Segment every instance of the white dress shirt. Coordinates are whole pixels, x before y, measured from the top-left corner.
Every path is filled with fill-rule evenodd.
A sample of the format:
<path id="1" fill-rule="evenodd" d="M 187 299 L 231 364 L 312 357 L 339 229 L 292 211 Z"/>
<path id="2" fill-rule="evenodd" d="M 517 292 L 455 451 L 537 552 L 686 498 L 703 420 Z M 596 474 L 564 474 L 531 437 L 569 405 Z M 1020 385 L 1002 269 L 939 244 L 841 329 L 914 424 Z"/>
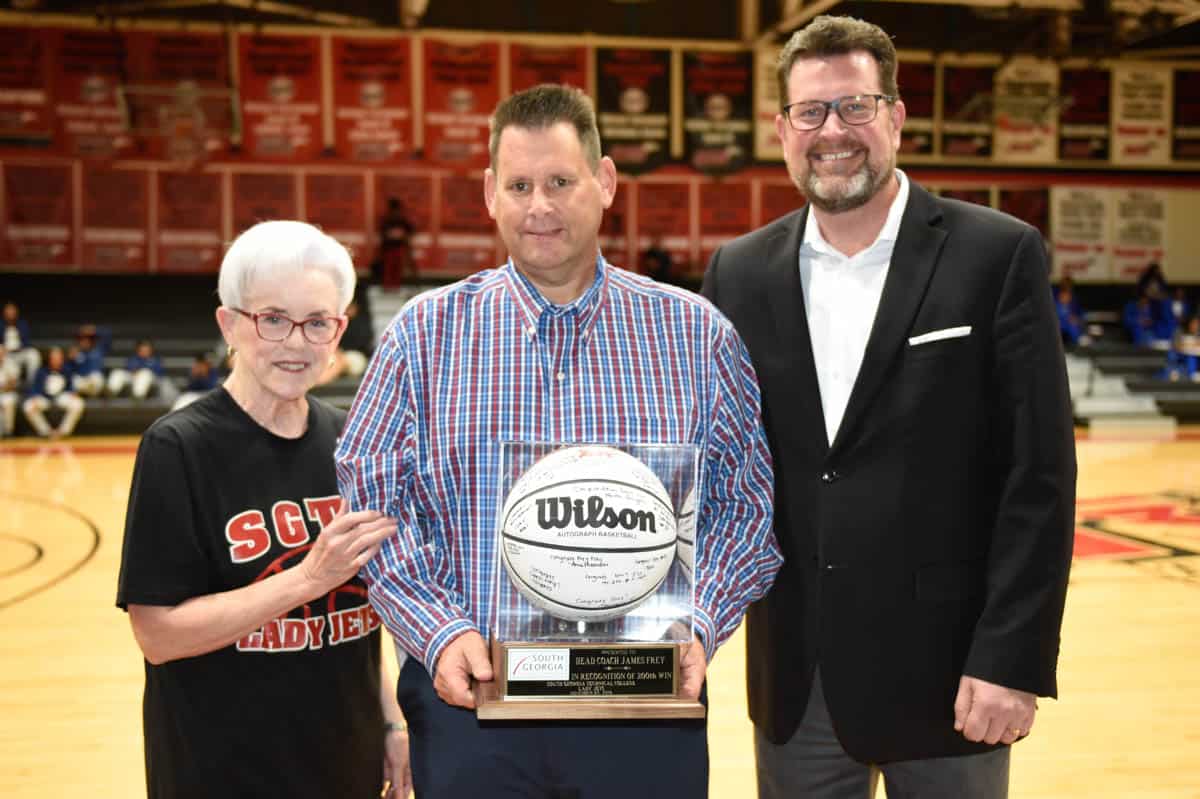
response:
<path id="1" fill-rule="evenodd" d="M 879 235 L 869 247 L 848 258 L 825 240 L 814 217 L 810 211 L 799 253 L 799 269 L 828 441 L 832 443 L 839 428 L 863 359 L 865 349 L 877 311 L 909 192 L 908 178 L 898 168 L 899 189 Z"/>

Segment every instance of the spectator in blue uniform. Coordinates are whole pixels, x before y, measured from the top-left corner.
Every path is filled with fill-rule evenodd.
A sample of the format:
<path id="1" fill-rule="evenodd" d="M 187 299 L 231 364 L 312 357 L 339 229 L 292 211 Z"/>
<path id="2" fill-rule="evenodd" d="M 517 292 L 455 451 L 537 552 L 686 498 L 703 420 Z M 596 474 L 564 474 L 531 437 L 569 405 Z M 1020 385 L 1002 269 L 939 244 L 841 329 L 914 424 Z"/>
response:
<path id="1" fill-rule="evenodd" d="M 41 364 L 41 354 L 32 341 L 29 323 L 20 317 L 20 312 L 16 303 L 9 301 L 3 307 L 2 323 L 3 348 L 23 372 L 24 379 L 31 379 Z"/>
<path id="2" fill-rule="evenodd" d="M 1167 363 L 1162 376 L 1166 379 L 1174 381 L 1188 380 L 1194 382 L 1200 382 L 1200 316 L 1193 315 L 1179 329 L 1172 342 L 1172 346 L 1167 357 Z"/>
<path id="3" fill-rule="evenodd" d="M 1169 298 L 1162 301 L 1159 306 L 1167 337 L 1173 339 L 1178 331 L 1186 326 L 1193 313 L 1192 304 L 1188 301 L 1185 290 L 1181 287 L 1176 287 Z"/>
<path id="4" fill-rule="evenodd" d="M 112 335 L 110 330 L 89 324 L 80 327 L 77 334 L 76 345 L 70 349 L 68 357 L 72 370 L 72 390 L 81 396 L 90 397 L 99 396 L 105 388 L 104 367 L 104 359 L 111 344 Z"/>
<path id="5" fill-rule="evenodd" d="M 221 381 L 221 373 L 212 365 L 209 353 L 199 353 L 195 357 L 190 369 L 189 378 L 183 390 L 172 406 L 172 410 L 177 410 L 186 406 L 218 386 Z"/>
<path id="6" fill-rule="evenodd" d="M 1147 293 L 1142 293 L 1126 304 L 1123 313 L 1123 323 L 1132 343 L 1138 347 L 1166 349 L 1169 344 L 1169 335 L 1165 334 L 1163 322 L 1152 298 Z"/>
<path id="7" fill-rule="evenodd" d="M 45 365 L 38 369 L 22 407 L 26 419 L 40 436 L 53 439 L 70 435 L 74 430 L 86 407 L 84 399 L 71 390 L 73 373 L 72 366 L 67 362 L 62 348 L 54 347 L 47 352 Z M 44 413 L 52 406 L 62 409 L 63 417 L 57 427 L 51 427 Z"/>
<path id="8" fill-rule="evenodd" d="M 156 353 L 152 343 L 144 339 L 137 342 L 135 353 L 128 358 L 123 368 L 113 369 L 109 374 L 107 383 L 108 393 L 112 396 L 118 396 L 128 387 L 133 398 L 139 400 L 145 400 L 155 388 L 161 398 L 168 401 L 173 400 L 176 394 L 174 385 L 167 377 L 161 359 Z"/>
<path id="9" fill-rule="evenodd" d="M 11 436 L 15 428 L 15 417 L 21 383 L 21 371 L 16 359 L 9 355 L 5 347 L 0 347 L 0 436 Z"/>
<path id="10" fill-rule="evenodd" d="M 1063 277 L 1055 293 L 1055 303 L 1061 333 L 1065 344 L 1071 347 L 1089 345 L 1091 340 L 1086 331 L 1085 315 L 1074 293 L 1073 282 L 1070 277 Z"/>

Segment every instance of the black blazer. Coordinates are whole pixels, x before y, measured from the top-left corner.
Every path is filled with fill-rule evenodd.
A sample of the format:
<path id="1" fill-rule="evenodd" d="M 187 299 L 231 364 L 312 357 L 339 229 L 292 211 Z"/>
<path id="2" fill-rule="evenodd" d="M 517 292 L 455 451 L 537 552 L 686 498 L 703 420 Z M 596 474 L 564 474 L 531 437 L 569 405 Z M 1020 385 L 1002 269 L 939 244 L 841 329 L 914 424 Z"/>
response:
<path id="1" fill-rule="evenodd" d="M 934 197 L 913 183 L 863 362 L 834 442 L 828 446 L 797 262 L 808 210 L 802 209 L 721 247 L 710 260 L 702 292 L 732 320 L 750 351 L 763 393 L 763 413 L 775 468 L 775 532 L 786 561 L 769 595 L 749 609 L 747 663 L 750 716 L 770 741 L 784 743 L 800 723 L 818 661 L 834 726 L 847 753 L 863 761 L 877 762 L 975 753 L 995 748 L 969 742 L 953 729 L 953 704 L 962 673 L 1041 695 L 1056 695 L 1056 662 L 1073 538 L 1075 457 L 1067 379 L 1041 235 L 1031 226 L 988 208 Z M 971 334 L 912 346 L 909 337 L 966 325 Z"/>

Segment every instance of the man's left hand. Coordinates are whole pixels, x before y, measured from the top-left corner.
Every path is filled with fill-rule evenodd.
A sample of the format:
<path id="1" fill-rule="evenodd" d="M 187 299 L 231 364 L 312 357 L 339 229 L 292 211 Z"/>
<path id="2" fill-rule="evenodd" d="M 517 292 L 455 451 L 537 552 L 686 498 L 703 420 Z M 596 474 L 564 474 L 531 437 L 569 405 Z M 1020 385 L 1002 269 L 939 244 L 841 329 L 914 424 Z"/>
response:
<path id="1" fill-rule="evenodd" d="M 692 642 L 682 654 L 680 662 L 680 673 L 681 677 L 680 696 L 685 699 L 698 700 L 705 677 L 707 663 L 705 650 L 699 638 L 694 635 Z"/>
<path id="2" fill-rule="evenodd" d="M 1030 733 L 1034 722 L 1037 707 L 1035 694 L 988 682 L 978 678 L 962 675 L 954 706 L 955 716 L 954 728 L 970 741 L 992 744 L 1000 743 L 1011 744 Z"/>

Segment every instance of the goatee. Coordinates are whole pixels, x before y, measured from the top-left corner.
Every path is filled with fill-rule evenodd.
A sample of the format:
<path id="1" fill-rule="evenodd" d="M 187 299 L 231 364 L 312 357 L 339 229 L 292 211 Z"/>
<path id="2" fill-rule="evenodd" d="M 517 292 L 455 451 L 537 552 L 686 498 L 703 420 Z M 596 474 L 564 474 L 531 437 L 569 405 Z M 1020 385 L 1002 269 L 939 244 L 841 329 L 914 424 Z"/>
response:
<path id="1" fill-rule="evenodd" d="M 883 170 L 876 169 L 868 158 L 857 172 L 847 178 L 821 178 L 811 167 L 803 180 L 797 179 L 796 183 L 799 190 L 813 206 L 827 213 L 839 213 L 856 209 L 866 204 L 886 185 L 893 175 L 894 167 L 888 163 Z"/>

